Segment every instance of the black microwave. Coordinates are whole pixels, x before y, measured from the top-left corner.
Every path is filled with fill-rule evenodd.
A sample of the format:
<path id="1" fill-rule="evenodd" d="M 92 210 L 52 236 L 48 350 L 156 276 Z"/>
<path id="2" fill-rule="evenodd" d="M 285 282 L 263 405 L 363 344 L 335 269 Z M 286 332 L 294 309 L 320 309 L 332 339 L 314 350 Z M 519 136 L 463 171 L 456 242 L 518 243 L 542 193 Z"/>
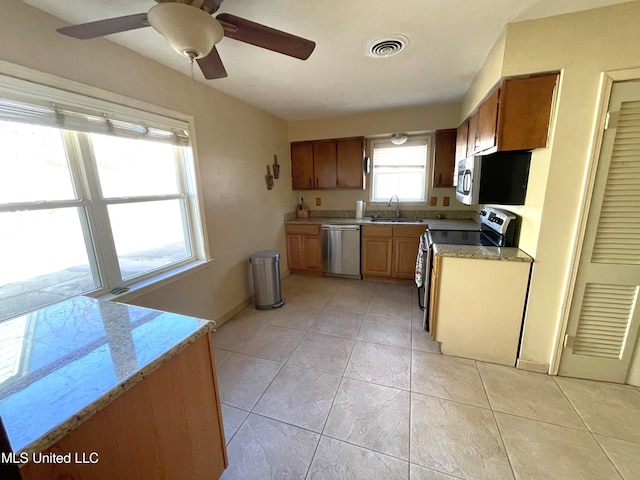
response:
<path id="1" fill-rule="evenodd" d="M 467 205 L 488 204 L 511 205 L 524 205 L 526 196 L 531 156 L 531 151 L 518 151 L 514 152 L 499 152 L 488 155 L 472 156 L 458 162 L 456 194 L 456 199 Z"/>

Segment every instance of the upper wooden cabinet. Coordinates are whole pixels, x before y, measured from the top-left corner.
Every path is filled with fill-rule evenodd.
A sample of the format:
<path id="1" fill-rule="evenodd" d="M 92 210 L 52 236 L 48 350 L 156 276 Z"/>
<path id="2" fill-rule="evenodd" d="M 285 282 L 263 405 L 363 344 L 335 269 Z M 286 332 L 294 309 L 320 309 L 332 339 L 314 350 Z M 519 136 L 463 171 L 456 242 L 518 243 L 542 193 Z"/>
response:
<path id="1" fill-rule="evenodd" d="M 546 147 L 554 92 L 558 77 L 557 72 L 539 75 L 504 79 L 500 85 L 482 102 L 478 108 L 459 128 L 456 155 L 457 159 L 476 154 L 500 151 L 527 150 Z M 466 151 L 463 157 L 463 135 L 467 132 Z"/>
<path id="2" fill-rule="evenodd" d="M 446 130 L 439 130 L 435 132 L 435 146 L 434 163 L 432 183 L 432 187 L 439 188 L 453 186 L 453 177 L 456 143 L 457 129 L 448 129 Z"/>
<path id="3" fill-rule="evenodd" d="M 365 189 L 364 161 L 365 141 L 364 137 L 298 142 L 291 142 L 292 182 L 292 189 L 297 190 L 324 189 Z"/>

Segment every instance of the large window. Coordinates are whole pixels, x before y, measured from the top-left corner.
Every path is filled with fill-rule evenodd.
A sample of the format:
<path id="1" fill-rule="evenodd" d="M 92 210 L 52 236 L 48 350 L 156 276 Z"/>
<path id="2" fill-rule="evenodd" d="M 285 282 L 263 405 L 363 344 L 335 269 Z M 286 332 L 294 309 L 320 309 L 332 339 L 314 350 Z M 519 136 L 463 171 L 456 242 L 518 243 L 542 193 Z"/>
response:
<path id="1" fill-rule="evenodd" d="M 424 202 L 426 198 L 426 177 L 428 161 L 428 141 L 426 137 L 410 139 L 402 145 L 396 145 L 387 140 L 378 140 L 373 142 L 372 190 L 371 201 L 376 202 L 386 202 L 394 195 L 398 195 L 399 201 L 408 202 Z"/>
<path id="2" fill-rule="evenodd" d="M 187 131 L 133 122 L 113 119 L 106 115 L 88 114 L 61 105 L 19 101 L 0 88 L 0 321 L 77 294 L 102 295 L 115 288 L 151 279 L 198 260 L 202 255 L 193 177 L 193 164 Z"/>

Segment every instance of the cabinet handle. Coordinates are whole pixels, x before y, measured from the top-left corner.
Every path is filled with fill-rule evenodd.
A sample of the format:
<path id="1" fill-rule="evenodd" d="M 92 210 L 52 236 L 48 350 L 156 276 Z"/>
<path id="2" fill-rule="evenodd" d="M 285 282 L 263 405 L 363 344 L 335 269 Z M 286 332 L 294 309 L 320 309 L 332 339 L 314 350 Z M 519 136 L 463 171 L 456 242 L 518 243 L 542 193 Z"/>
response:
<path id="1" fill-rule="evenodd" d="M 319 187 L 319 180 L 317 176 L 316 179 L 316 187 Z"/>
<path id="2" fill-rule="evenodd" d="M 309 181 L 309 187 L 312 187 L 312 180 L 310 176 Z"/>

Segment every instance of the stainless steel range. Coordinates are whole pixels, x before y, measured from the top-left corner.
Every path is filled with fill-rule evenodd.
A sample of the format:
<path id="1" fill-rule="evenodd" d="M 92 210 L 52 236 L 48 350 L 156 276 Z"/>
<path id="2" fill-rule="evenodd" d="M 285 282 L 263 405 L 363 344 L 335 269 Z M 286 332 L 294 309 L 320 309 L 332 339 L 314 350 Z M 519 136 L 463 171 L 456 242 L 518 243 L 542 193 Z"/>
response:
<path id="1" fill-rule="evenodd" d="M 431 271 L 434 244 L 465 245 L 479 246 L 512 247 L 517 246 L 521 218 L 510 212 L 493 208 L 487 207 L 480 212 L 481 223 L 476 231 L 462 230 L 437 230 L 430 228 L 421 236 L 416 275 L 416 283 L 419 289 L 419 305 L 423 312 L 423 328 L 428 331 L 429 319 L 429 303 Z"/>

